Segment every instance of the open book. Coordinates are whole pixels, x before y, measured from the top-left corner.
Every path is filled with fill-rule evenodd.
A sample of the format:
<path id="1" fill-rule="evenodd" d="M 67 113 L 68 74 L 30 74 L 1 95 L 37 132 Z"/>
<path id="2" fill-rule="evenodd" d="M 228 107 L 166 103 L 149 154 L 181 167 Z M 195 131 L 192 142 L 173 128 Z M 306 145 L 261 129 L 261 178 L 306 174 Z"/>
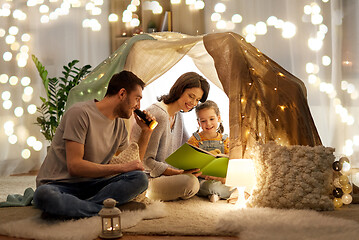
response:
<path id="1" fill-rule="evenodd" d="M 185 143 L 167 158 L 165 161 L 172 166 L 181 169 L 186 170 L 199 168 L 203 175 L 213 176 L 225 178 L 226 177 L 228 162 L 229 159 L 227 155 L 222 154 L 218 155 L 214 155 L 209 152 L 191 145 L 187 143 Z"/>

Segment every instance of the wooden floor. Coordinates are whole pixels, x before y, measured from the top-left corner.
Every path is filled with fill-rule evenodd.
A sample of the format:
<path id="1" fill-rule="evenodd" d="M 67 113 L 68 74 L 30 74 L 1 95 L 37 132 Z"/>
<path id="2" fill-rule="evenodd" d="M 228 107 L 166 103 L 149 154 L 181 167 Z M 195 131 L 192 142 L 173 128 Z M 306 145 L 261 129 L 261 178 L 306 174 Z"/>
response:
<path id="1" fill-rule="evenodd" d="M 155 236 L 135 235 L 125 235 L 119 239 L 124 240 L 205 240 L 236 240 L 240 238 L 233 237 L 229 237 L 211 236 Z M 5 236 L 0 236 L 0 240 L 28 240 L 26 239 L 9 237 Z M 100 238 L 99 238 L 95 240 L 100 240 Z"/>

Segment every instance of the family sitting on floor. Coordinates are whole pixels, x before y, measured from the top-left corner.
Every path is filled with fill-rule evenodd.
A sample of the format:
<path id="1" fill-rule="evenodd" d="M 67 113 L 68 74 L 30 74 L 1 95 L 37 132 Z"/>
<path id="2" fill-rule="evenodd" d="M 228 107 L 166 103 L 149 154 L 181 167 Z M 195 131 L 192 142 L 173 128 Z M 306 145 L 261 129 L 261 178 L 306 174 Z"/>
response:
<path id="1" fill-rule="evenodd" d="M 168 94 L 159 97 L 157 102 L 144 111 L 148 120 L 156 120 L 159 124 L 153 130 L 132 111 L 140 108 L 140 102 L 145 83 L 130 71 L 123 71 L 112 76 L 104 98 L 100 101 L 94 100 L 76 103 L 66 111 L 57 129 L 49 150 L 36 179 L 37 188 L 34 194 L 34 205 L 45 213 L 52 215 L 77 218 L 97 215 L 103 206 L 103 201 L 108 198 L 113 198 L 121 205 L 127 203 L 146 190 L 150 199 L 167 201 L 179 199 L 187 199 L 197 195 L 207 197 L 213 202 L 221 198 L 226 199 L 231 195 L 232 191 L 224 183 L 225 179 L 216 177 L 200 175 L 199 169 L 185 170 L 176 169 L 166 164 L 165 159 L 187 141 L 191 144 L 214 153 L 221 153 L 228 154 L 229 144 L 228 136 L 224 134 L 219 109 L 216 103 L 207 99 L 210 87 L 206 79 L 194 72 L 189 72 L 180 76 L 171 88 Z M 129 147 L 129 140 L 138 144 L 139 159 L 119 164 L 108 164 L 115 155 Z M 200 131 L 199 130 L 189 137 L 186 131 L 182 114 L 192 110 L 195 108 Z M 136 124 L 134 125 L 129 136 L 123 119 L 129 119 L 133 113 Z"/>

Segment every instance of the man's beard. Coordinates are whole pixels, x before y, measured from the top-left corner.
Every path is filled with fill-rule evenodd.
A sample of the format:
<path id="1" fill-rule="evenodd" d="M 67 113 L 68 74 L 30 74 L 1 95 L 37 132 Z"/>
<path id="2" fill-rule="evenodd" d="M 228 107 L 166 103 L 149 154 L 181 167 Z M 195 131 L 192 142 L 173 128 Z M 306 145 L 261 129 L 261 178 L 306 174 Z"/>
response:
<path id="1" fill-rule="evenodd" d="M 130 118 L 132 114 L 132 110 L 129 109 L 130 105 L 129 99 L 127 97 L 126 100 L 123 102 L 118 104 L 114 110 L 114 115 L 118 117 L 128 119 Z"/>

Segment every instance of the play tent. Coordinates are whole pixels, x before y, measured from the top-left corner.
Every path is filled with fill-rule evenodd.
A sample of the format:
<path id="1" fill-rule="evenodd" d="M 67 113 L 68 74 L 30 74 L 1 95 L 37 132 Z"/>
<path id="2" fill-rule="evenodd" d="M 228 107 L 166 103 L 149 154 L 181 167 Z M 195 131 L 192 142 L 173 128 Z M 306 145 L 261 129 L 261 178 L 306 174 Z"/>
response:
<path id="1" fill-rule="evenodd" d="M 215 33 L 202 36 L 190 36 L 178 33 L 165 32 L 160 33 L 136 35 L 128 40 L 107 59 L 98 66 L 77 86 L 70 91 L 67 104 L 67 108 L 75 102 L 89 100 L 94 98 L 101 99 L 105 94 L 107 85 L 112 75 L 124 69 L 134 72 L 138 76 L 148 85 L 170 69 L 186 55 L 191 58 L 196 66 L 206 78 L 224 91 L 229 98 L 230 152 L 230 158 L 242 158 L 248 155 L 252 146 L 256 143 L 266 143 L 270 141 L 274 141 L 282 145 L 307 145 L 312 146 L 321 145 L 321 141 L 311 115 L 306 96 L 306 89 L 303 82 L 288 72 L 253 46 L 245 41 L 240 35 L 231 32 L 225 33 Z"/>

